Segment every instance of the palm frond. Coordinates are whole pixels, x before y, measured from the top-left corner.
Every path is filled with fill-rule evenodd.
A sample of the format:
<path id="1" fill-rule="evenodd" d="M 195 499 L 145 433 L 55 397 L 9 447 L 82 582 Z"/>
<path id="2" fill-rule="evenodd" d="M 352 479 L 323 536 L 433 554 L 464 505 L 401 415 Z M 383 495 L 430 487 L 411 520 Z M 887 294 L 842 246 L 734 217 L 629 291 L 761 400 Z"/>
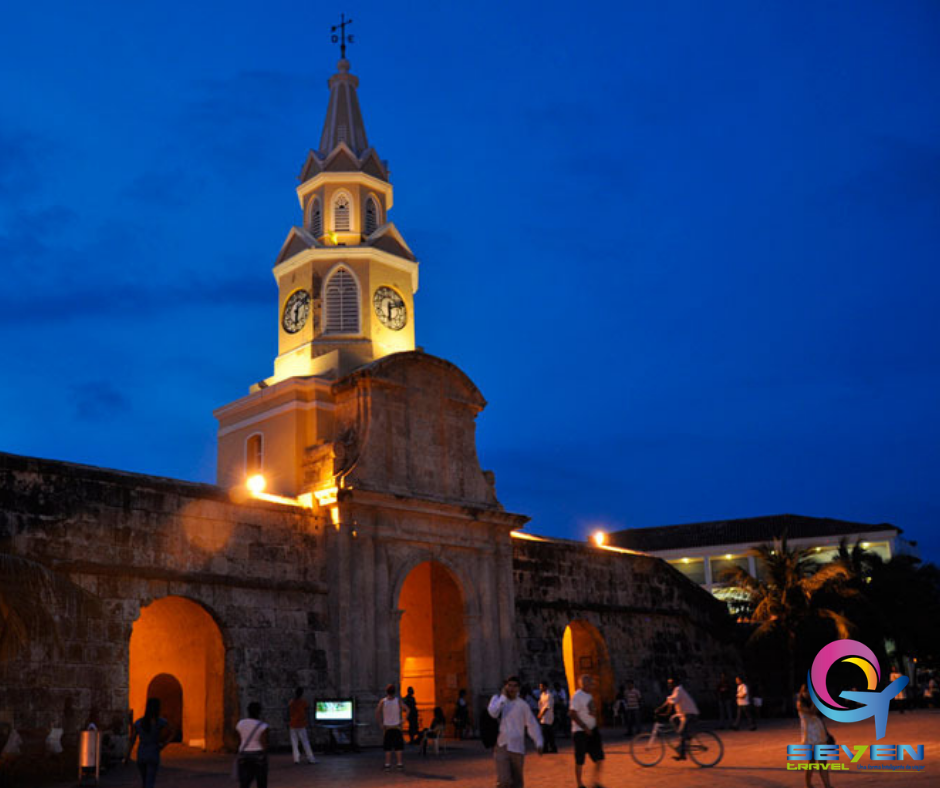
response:
<path id="1" fill-rule="evenodd" d="M 50 569 L 39 562 L 19 556 L 0 552 L 0 661 L 8 661 L 22 651 L 35 638 L 49 638 L 55 648 L 61 645 L 60 617 L 73 620 L 81 614 L 89 612 L 98 603 L 93 597 L 67 577 Z"/>

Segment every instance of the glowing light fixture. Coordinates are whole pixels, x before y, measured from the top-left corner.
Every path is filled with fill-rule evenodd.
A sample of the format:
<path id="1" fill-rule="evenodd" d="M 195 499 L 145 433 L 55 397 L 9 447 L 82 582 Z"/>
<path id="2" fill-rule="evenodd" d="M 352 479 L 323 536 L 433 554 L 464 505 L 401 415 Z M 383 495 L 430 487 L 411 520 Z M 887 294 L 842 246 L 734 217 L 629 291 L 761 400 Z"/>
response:
<path id="1" fill-rule="evenodd" d="M 682 561 L 683 564 L 688 564 L 690 560 L 689 558 L 683 558 Z"/>
<path id="2" fill-rule="evenodd" d="M 862 542 L 860 546 L 864 549 L 866 549 L 870 547 L 870 543 L 868 542 Z"/>
<path id="3" fill-rule="evenodd" d="M 255 474 L 247 478 L 246 484 L 247 488 L 253 493 L 259 493 L 263 492 L 266 486 L 266 482 L 265 477 L 261 474 Z"/>
<path id="4" fill-rule="evenodd" d="M 605 532 L 599 530 L 594 532 L 592 538 L 595 544 L 600 547 L 604 546 L 606 542 L 607 536 Z"/>
<path id="5" fill-rule="evenodd" d="M 731 555 L 730 553 L 725 555 L 725 559 L 727 560 L 731 560 L 732 558 L 732 553 Z"/>

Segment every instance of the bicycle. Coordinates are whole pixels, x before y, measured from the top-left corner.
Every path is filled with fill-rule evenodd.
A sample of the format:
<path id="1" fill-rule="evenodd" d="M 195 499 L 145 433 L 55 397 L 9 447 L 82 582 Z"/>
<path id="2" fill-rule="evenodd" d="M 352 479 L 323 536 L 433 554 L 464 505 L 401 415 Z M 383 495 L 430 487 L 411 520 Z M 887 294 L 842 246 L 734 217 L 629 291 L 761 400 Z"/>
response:
<path id="1" fill-rule="evenodd" d="M 661 717 L 655 721 L 651 733 L 640 733 L 631 740 L 630 747 L 631 755 L 637 764 L 644 767 L 652 767 L 658 764 L 664 756 L 667 743 L 678 755 L 682 738 L 678 732 L 676 723 L 678 715 L 665 718 Z M 686 753 L 700 767 L 707 768 L 715 766 L 723 756 L 723 743 L 715 732 L 704 730 L 692 732 L 686 744 Z"/>

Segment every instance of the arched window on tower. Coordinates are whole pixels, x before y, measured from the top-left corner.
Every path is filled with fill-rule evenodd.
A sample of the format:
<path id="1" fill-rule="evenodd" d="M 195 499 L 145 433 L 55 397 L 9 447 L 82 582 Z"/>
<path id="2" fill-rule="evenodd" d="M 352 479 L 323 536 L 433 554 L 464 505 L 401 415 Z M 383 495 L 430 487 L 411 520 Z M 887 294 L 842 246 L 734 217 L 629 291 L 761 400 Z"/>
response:
<path id="1" fill-rule="evenodd" d="M 369 235 L 377 229 L 378 225 L 378 206 L 374 197 L 370 194 L 366 200 L 365 204 L 364 221 L 364 231 L 365 235 Z"/>
<path id="2" fill-rule="evenodd" d="M 255 433 L 248 437 L 246 444 L 246 476 L 251 476 L 263 472 L 263 436 L 259 433 Z"/>
<path id="3" fill-rule="evenodd" d="M 350 199 L 348 195 L 344 193 L 340 193 L 334 200 L 333 211 L 333 217 L 334 231 L 341 232 L 350 231 Z"/>
<path id="4" fill-rule="evenodd" d="M 320 199 L 316 196 L 312 201 L 310 206 L 309 221 L 310 230 L 314 236 L 318 238 L 323 235 L 322 208 Z"/>
<path id="5" fill-rule="evenodd" d="M 325 334 L 359 334 L 359 289 L 355 278 L 350 271 L 343 267 L 339 267 L 327 280 L 325 290 Z"/>

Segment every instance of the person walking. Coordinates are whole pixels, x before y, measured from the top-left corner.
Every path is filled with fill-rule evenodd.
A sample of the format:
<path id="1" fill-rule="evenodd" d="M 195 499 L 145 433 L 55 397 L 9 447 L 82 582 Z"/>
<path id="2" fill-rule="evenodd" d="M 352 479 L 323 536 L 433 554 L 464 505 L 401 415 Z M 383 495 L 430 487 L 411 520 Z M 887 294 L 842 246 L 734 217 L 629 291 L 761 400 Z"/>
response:
<path id="1" fill-rule="evenodd" d="M 798 695 L 797 708 L 799 714 L 801 729 L 801 744 L 810 745 L 827 744 L 834 744 L 835 740 L 830 735 L 811 698 L 806 684 L 803 684 Z M 828 770 L 820 770 L 819 772 L 824 788 L 831 788 L 830 778 Z M 804 772 L 806 788 L 811 788 L 813 769 L 808 769 Z M 810 762 L 821 763 L 813 757 Z"/>
<path id="2" fill-rule="evenodd" d="M 420 733 L 419 724 L 419 717 L 414 688 L 409 686 L 406 695 L 402 700 L 406 709 L 406 713 L 408 725 L 409 744 L 416 744 Z"/>
<path id="3" fill-rule="evenodd" d="M 269 726 L 261 720 L 261 705 L 257 701 L 248 704 L 247 717 L 237 723 L 236 730 L 240 738 L 237 762 L 239 788 L 248 788 L 255 781 L 258 788 L 267 788 L 268 768 L 267 752 L 269 741 Z"/>
<path id="4" fill-rule="evenodd" d="M 309 705 L 303 698 L 303 687 L 298 687 L 295 691 L 294 699 L 288 705 L 289 717 L 289 730 L 294 764 L 300 764 L 299 744 L 302 744 L 308 763 L 313 764 L 317 762 L 310 745 L 307 730 Z"/>
<path id="5" fill-rule="evenodd" d="M 681 737 L 679 750 L 677 755 L 673 756 L 674 760 L 685 760 L 688 743 L 699 715 L 699 710 L 694 700 L 680 683 L 670 677 L 667 681 L 667 689 L 670 694 L 662 705 L 657 709 L 657 713 L 671 713 L 679 717 L 680 723 L 677 730 Z"/>
<path id="6" fill-rule="evenodd" d="M 756 726 L 751 707 L 751 701 L 748 686 L 741 676 L 736 676 L 735 680 L 737 687 L 736 692 L 737 714 L 732 729 L 738 730 L 742 721 L 742 717 L 746 716 L 750 725 L 750 731 L 756 730 Z"/>
<path id="7" fill-rule="evenodd" d="M 403 760 L 404 740 L 402 729 L 402 723 L 406 708 L 403 699 L 397 697 L 395 685 L 390 683 L 386 688 L 386 695 L 378 704 L 376 710 L 376 719 L 383 733 L 383 749 L 385 756 L 384 768 L 387 772 L 392 768 L 391 760 L 393 751 L 395 752 L 398 770 L 404 770 Z"/>
<path id="8" fill-rule="evenodd" d="M 554 695 L 546 681 L 542 681 L 539 686 L 541 691 L 539 697 L 537 718 L 542 730 L 545 753 L 557 753 L 558 751 L 555 739 L 554 726 L 555 722 L 554 713 L 555 700 Z"/>
<path id="9" fill-rule="evenodd" d="M 160 716 L 161 702 L 159 698 L 153 697 L 147 700 L 143 717 L 134 722 L 128 747 L 128 757 L 138 739 L 137 766 L 142 782 L 143 788 L 154 788 L 160 761 L 160 753 L 173 736 L 173 730 L 167 720 Z"/>
<path id="10" fill-rule="evenodd" d="M 524 788 L 525 736 L 526 732 L 536 745 L 538 753 L 542 755 L 543 745 L 542 731 L 526 701 L 519 697 L 520 682 L 517 676 L 511 676 L 505 680 L 501 693 L 492 697 L 487 708 L 487 713 L 494 719 L 499 720 L 499 731 L 494 750 L 494 759 L 497 782 L 497 788 Z"/>
<path id="11" fill-rule="evenodd" d="M 721 729 L 725 729 L 733 724 L 735 700 L 735 693 L 732 688 L 730 680 L 725 672 L 721 672 L 716 688 L 716 692 L 719 712 L 719 725 Z"/>
<path id="12" fill-rule="evenodd" d="M 595 788 L 603 788 L 600 781 L 605 757 L 598 725 L 597 707 L 593 695 L 595 688 L 595 678 L 587 673 L 579 677 L 579 688 L 571 698 L 569 707 L 575 762 L 575 775 L 577 788 L 584 788 L 582 777 L 583 766 L 588 755 L 594 763 Z"/>

